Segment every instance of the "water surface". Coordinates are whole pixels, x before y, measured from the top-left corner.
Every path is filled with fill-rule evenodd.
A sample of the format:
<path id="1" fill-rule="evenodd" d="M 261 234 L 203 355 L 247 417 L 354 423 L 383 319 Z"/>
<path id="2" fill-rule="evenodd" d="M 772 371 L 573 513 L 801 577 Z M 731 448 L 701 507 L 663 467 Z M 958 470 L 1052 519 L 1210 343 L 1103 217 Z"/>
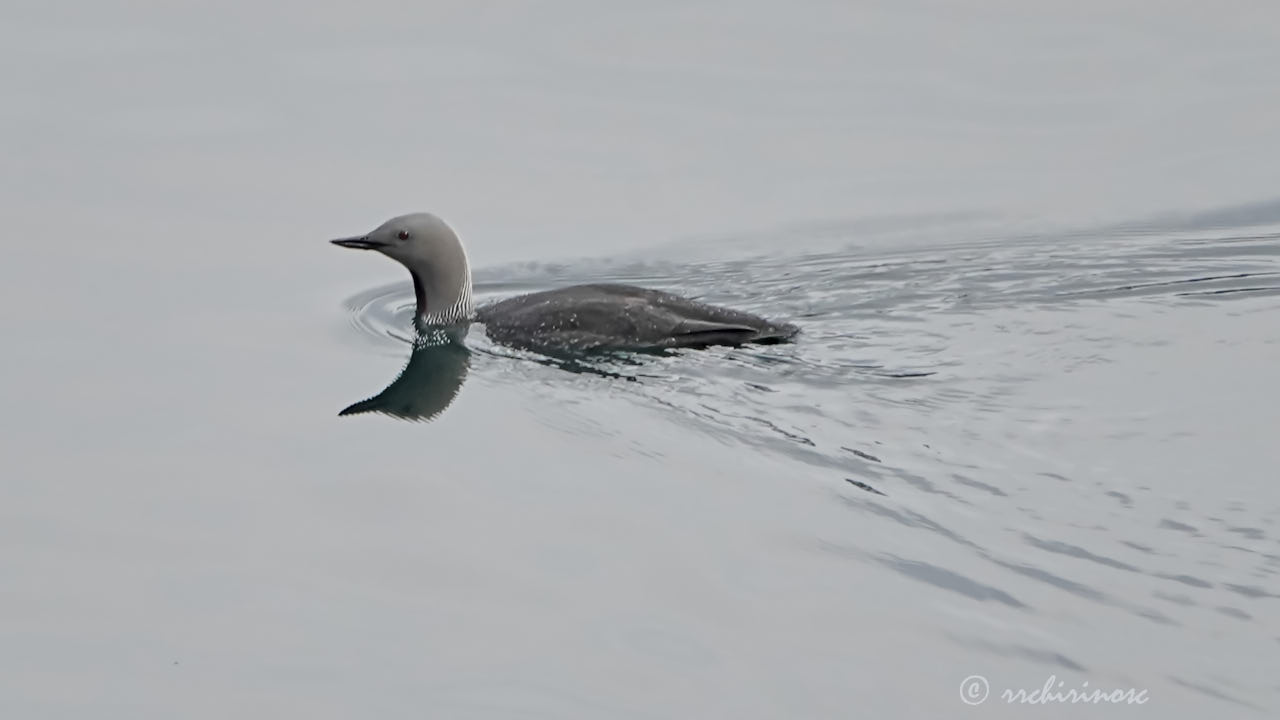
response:
<path id="1" fill-rule="evenodd" d="M 1280 709 L 1277 516 L 1280 229 L 1276 11 L 1269 6 L 1123 3 L 660 3 L 624 9 L 592 3 L 373 5 L 338 10 L 294 3 L 205 7 L 139 2 L 8 5 L 0 25 L 6 259 L 0 266 L 5 351 L 0 369 L 0 715 L 7 718 L 294 717 L 604 718 L 1057 717 L 1271 717 Z M 386 259 L 335 250 L 326 243 L 412 209 L 438 212 L 463 232 L 483 300 L 591 279 L 641 283 L 796 321 L 804 331 L 795 345 L 686 352 L 573 372 L 469 336 L 469 355 L 410 354 L 408 278 Z M 1052 676 L 1070 686 L 1147 689 L 1145 706 L 1009 708 L 999 690 L 1040 688 Z M 424 418 L 338 413 L 396 381 L 387 406 Z M 961 701 L 962 680 L 986 676 L 994 694 L 976 709 Z"/>

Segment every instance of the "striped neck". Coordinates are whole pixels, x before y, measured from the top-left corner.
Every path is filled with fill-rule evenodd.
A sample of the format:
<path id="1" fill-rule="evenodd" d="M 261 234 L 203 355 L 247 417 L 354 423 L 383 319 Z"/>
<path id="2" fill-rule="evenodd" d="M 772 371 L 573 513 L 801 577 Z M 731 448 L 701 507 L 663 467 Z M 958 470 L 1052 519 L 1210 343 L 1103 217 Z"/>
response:
<path id="1" fill-rule="evenodd" d="M 425 282 L 418 272 L 410 271 L 413 281 L 416 304 L 415 323 L 421 326 L 449 326 L 471 321 L 474 314 L 474 306 L 472 298 L 471 275 L 467 266 L 459 283 L 456 278 L 453 287 L 445 288 L 439 283 Z"/>

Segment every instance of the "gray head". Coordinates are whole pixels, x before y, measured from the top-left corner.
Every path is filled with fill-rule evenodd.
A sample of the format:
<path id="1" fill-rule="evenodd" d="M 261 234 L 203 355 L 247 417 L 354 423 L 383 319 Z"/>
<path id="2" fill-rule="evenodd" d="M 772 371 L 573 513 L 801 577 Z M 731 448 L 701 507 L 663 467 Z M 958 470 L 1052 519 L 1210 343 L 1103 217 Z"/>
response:
<path id="1" fill-rule="evenodd" d="M 459 238 L 443 220 L 429 213 L 415 213 L 392 218 L 366 235 L 331 241 L 337 245 L 349 248 L 375 250 L 403 264 L 412 276 L 417 304 L 416 321 L 430 325 L 451 325 L 470 320 L 473 314 L 471 275 L 467 256 Z"/>

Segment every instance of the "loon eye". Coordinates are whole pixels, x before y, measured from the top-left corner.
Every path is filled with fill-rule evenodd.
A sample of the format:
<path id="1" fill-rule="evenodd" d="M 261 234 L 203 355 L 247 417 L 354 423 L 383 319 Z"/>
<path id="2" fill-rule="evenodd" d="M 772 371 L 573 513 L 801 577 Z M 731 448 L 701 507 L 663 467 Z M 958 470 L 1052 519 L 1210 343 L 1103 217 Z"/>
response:
<path id="1" fill-rule="evenodd" d="M 402 230 L 398 232 L 397 237 L 401 240 L 407 240 L 411 234 L 406 230 Z"/>

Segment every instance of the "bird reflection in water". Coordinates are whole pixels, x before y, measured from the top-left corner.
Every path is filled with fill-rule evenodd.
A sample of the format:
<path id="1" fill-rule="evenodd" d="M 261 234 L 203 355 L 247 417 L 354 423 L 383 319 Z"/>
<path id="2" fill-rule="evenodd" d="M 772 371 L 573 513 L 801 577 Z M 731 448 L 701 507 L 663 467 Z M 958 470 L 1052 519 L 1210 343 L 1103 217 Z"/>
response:
<path id="1" fill-rule="evenodd" d="M 375 413 L 413 421 L 431 421 L 445 411 L 457 397 L 470 369 L 471 353 L 461 341 L 451 333 L 435 330 L 419 330 L 407 363 L 397 378 L 376 396 L 351 405 L 340 412 L 340 416 Z"/>
<path id="2" fill-rule="evenodd" d="M 509 361 L 524 361 L 578 374 L 587 374 L 606 379 L 636 382 L 643 376 L 617 370 L 641 365 L 641 360 L 627 354 L 607 353 L 567 353 L 557 356 L 532 354 L 514 355 L 483 349 L 471 350 L 462 342 L 467 334 L 466 326 L 441 329 L 419 326 L 408 362 L 396 379 L 376 396 L 353 404 L 339 412 L 340 416 L 375 413 L 413 421 L 431 421 L 438 417 L 454 402 L 470 370 L 473 353 Z"/>

